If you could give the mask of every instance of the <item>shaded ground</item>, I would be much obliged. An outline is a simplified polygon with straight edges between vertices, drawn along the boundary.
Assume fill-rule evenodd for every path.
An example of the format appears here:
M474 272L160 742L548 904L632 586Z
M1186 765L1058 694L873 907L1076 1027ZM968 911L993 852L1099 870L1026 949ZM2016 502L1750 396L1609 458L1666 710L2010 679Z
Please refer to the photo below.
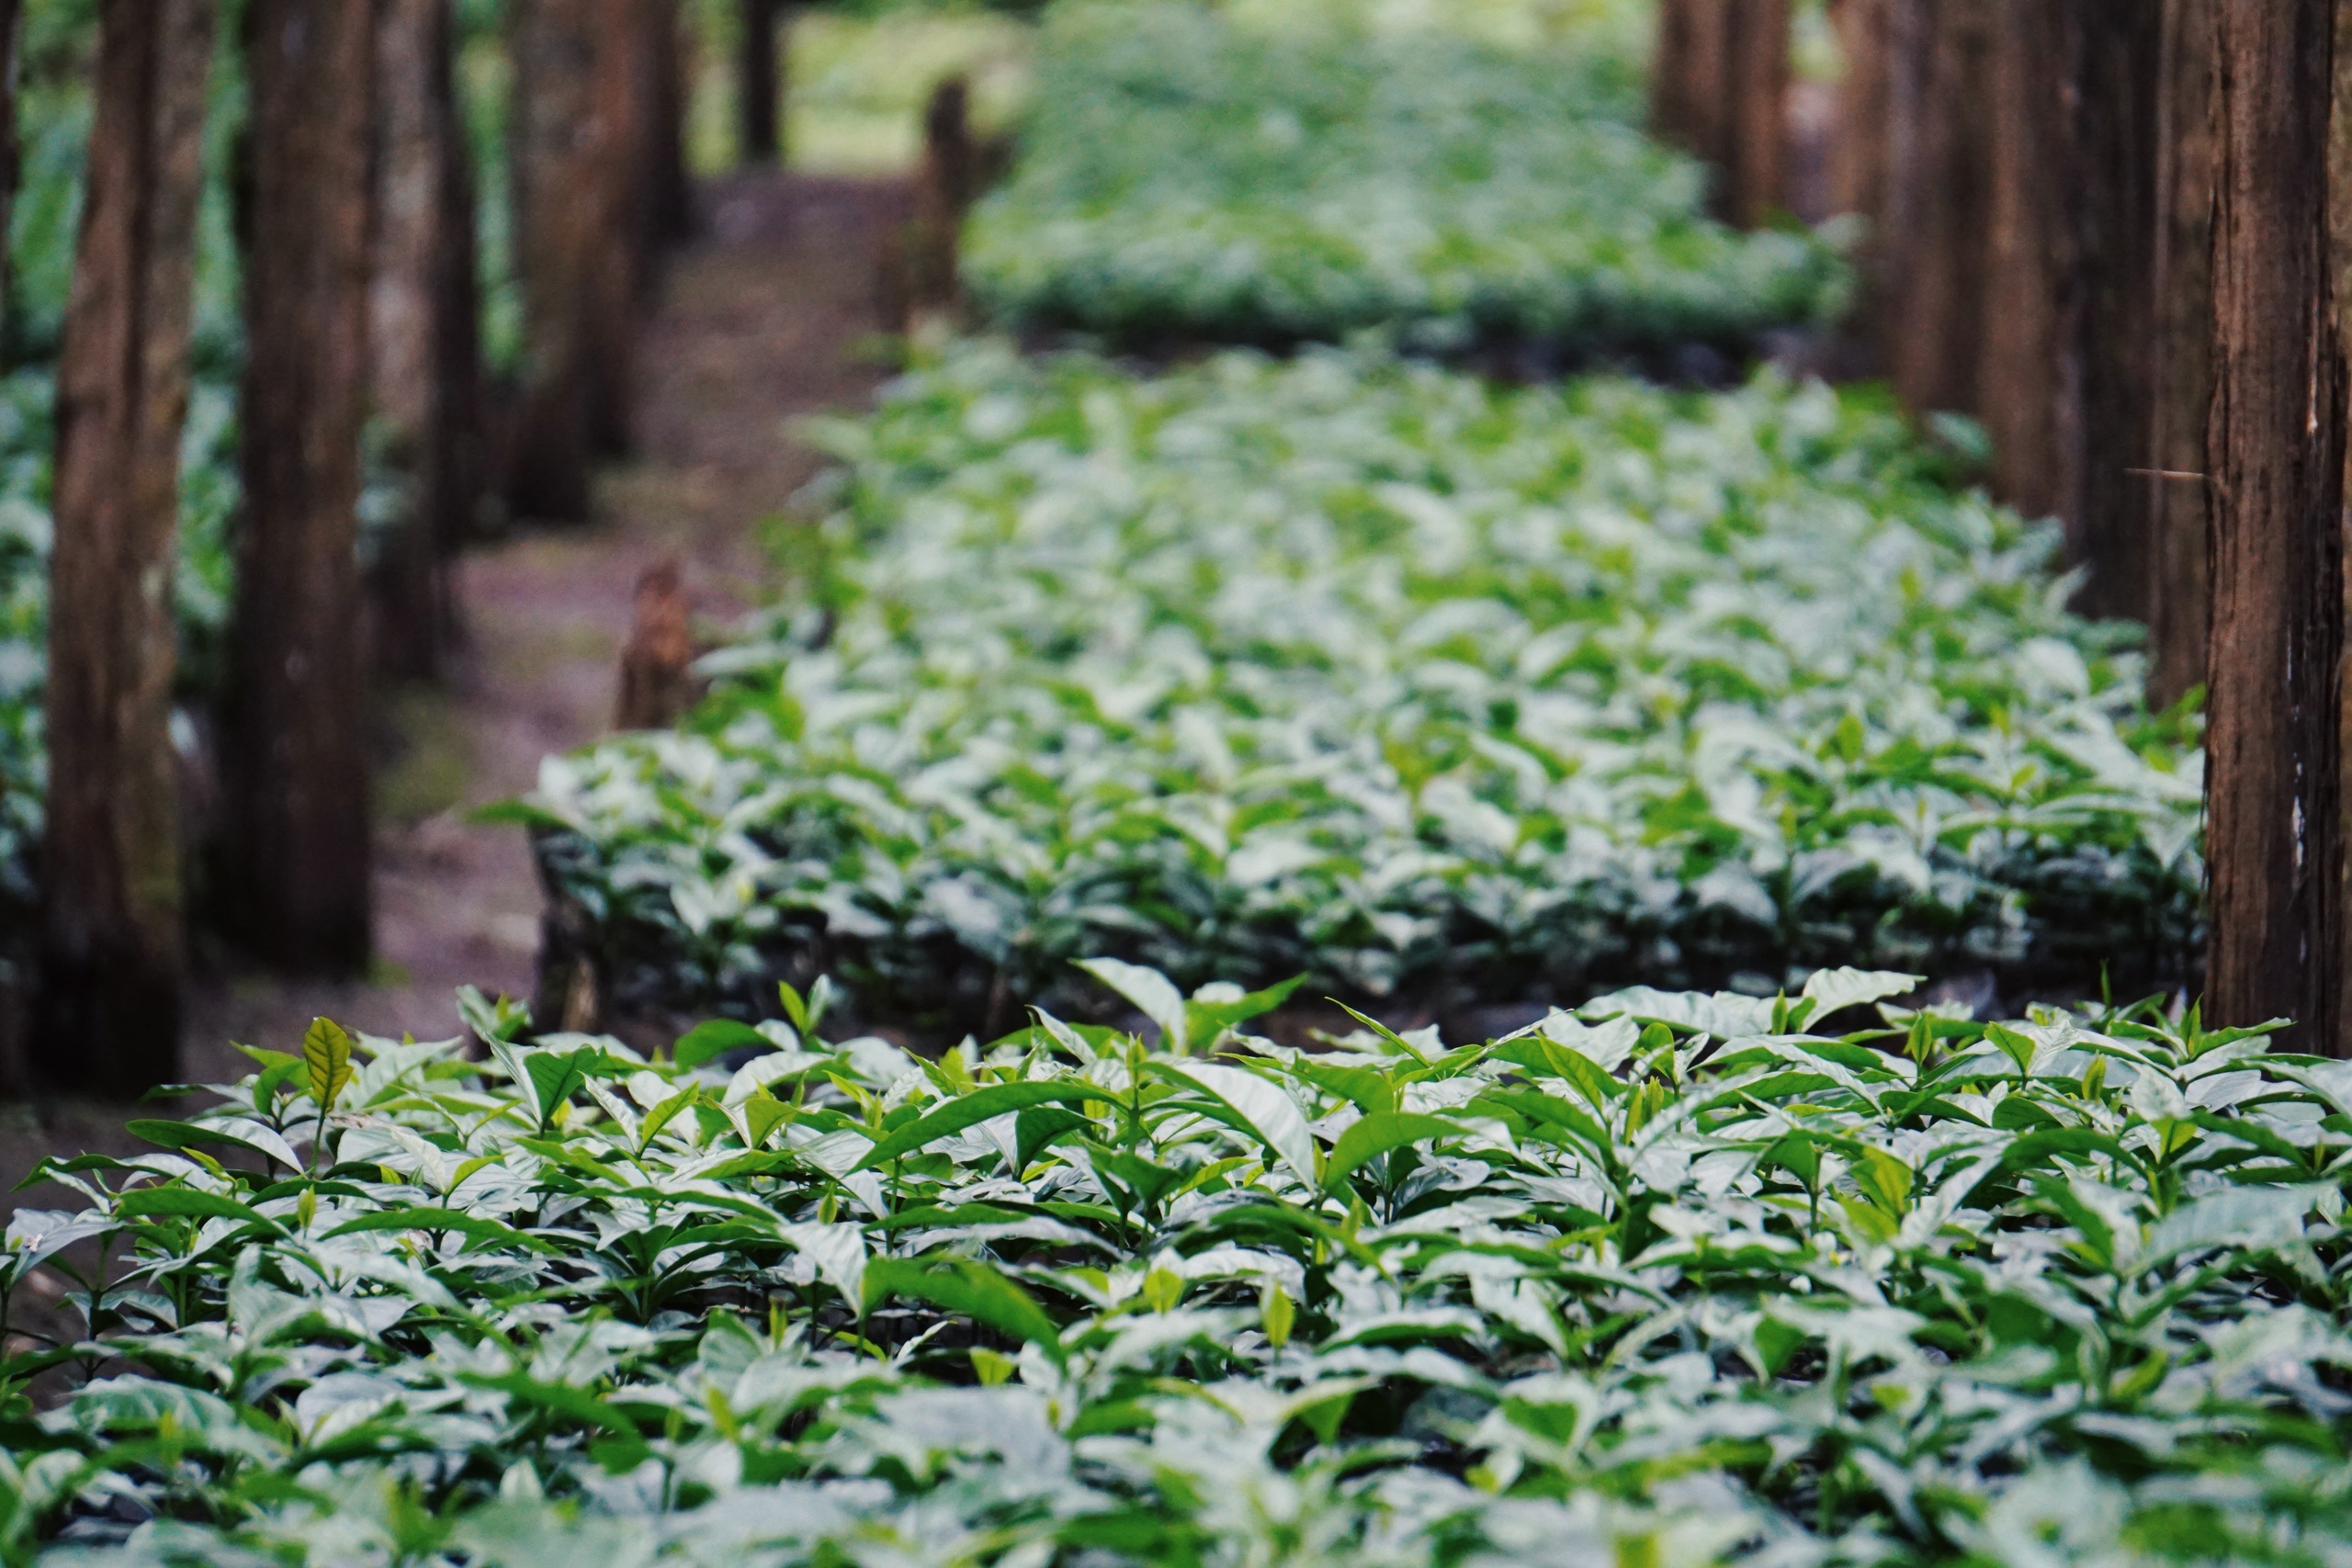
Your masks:
M756 597L766 572L753 534L813 474L816 457L790 434L796 415L863 402L883 376L865 346L875 327L873 259L884 233L903 218L906 196L900 185L763 175L716 181L701 192L701 239L673 258L640 344L635 457L599 477L595 522L583 529L519 529L507 541L469 553L458 569L469 637L446 689L393 694L386 702L376 877L378 964L366 983L295 985L216 967L191 996L181 1070L192 1081L216 1081L248 1066L228 1041L292 1049L310 1018L322 1012L370 1033L436 1038L458 1032L452 993L461 984L527 997L537 949L540 897L522 832L468 822L471 808L530 789L542 756L591 740L610 728L618 660L639 575L664 558L677 558L699 614L723 617ZM0 1106L0 1212L63 1202L57 1189L7 1191L38 1159L51 1152L129 1151L119 1106L55 1102Z

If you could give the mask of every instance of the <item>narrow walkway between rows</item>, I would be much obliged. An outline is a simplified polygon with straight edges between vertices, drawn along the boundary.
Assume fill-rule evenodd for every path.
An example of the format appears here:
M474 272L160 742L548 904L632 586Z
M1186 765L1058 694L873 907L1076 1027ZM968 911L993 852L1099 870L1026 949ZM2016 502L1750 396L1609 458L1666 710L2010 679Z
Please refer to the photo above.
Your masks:
M767 569L755 533L813 475L817 457L793 434L797 416L863 402L886 373L868 347L876 328L873 263L883 236L905 216L903 185L761 174L712 182L699 192L699 239L672 259L640 342L634 456L599 477L595 522L583 528L518 527L511 538L465 556L458 581L468 635L447 688L395 694L385 705L385 754L378 775L377 965L366 984L292 984L212 967L190 999L181 1067L189 1081L216 1081L249 1067L229 1041L293 1050L309 1018L322 1013L372 1033L436 1038L458 1032L453 992L462 984L527 997L538 946L539 892L523 833L468 820L474 808L530 789L543 756L587 742L612 728L618 661L640 575L674 558L697 613L719 619L754 601ZM119 1108L60 1106L0 1108L36 1125L0 1123L0 1191L48 1152L130 1151Z

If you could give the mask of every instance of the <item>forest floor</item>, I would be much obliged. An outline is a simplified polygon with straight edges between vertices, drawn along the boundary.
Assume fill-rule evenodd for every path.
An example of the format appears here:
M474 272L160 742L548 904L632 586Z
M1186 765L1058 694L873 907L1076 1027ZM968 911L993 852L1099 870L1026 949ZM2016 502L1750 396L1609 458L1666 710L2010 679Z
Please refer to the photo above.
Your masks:
M698 192L697 238L672 257L639 344L633 456L599 475L594 522L569 529L519 525L506 539L468 552L457 570L466 636L444 685L388 694L383 705L376 851L377 964L363 983L291 983L213 962L190 998L180 1066L188 1081L220 1081L250 1067L230 1041L291 1050L313 1015L388 1037L444 1038L460 1032L453 994L462 985L528 998L539 940L540 894L523 832L469 820L473 809L533 788L541 758L591 741L611 729L619 658L640 575L675 559L698 615L718 621L759 599L772 574L756 536L815 472L819 458L792 431L797 416L865 403L887 373L876 353L875 257L885 235L904 220L909 197L903 183L763 174L713 180ZM83 1101L0 1105L0 1213L63 1201L58 1190L11 1190L29 1167L50 1153L130 1152L122 1107Z

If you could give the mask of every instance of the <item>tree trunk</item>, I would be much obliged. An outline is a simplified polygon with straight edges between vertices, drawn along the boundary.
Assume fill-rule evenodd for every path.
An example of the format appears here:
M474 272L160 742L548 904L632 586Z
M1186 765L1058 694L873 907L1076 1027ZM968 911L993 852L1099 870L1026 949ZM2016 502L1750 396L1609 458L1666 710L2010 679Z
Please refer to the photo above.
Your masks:
M493 457L488 424L490 409L481 337L481 260L477 225L478 184L462 98L453 84L447 101L448 128L439 141L443 162L438 195L443 205L436 286L440 294L436 321L441 337L440 361L448 378L438 398L445 449L449 456L453 503L435 514L442 555L453 557L476 532L483 502L492 488ZM462 607L452 595L446 603L449 632L462 634ZM453 36L451 62L454 70L457 42Z
M356 551L359 429L368 381L368 164L372 28L369 8L340 0L248 0L252 192L246 276L247 366L241 409L246 511L240 539L226 771L237 885L227 892L234 925L256 955L291 970L348 972L364 966L369 952L369 835L365 681Z
M95 113L73 281L58 368L47 720L49 760L40 1034L57 1047L39 1064L58 1084L127 1096L175 1077L184 914L170 717L175 645L171 590L208 77L215 17L213 0L107 0L101 11Z
M781 80L777 59L779 0L739 0L738 110L741 159L747 164L775 164L781 161L780 111Z
M2079 70L2078 6L2042 0L2025 6L1993 0L1988 29L1992 69L1984 153L1990 222L1984 237L1974 400L1969 406L1993 440L1993 491L2031 516L2059 516L2072 523L2081 515L2083 367L2078 318L2080 264L2069 211L2091 205L2104 170L2080 179L2070 107Z
M590 317L597 295L606 202L601 181L607 132L597 101L595 31L602 7L598 0L513 0L508 12L514 88L510 137L516 267L524 305L526 356L511 469L510 509L519 517L577 522L588 517L590 466L597 394L591 368L595 337Z
M2131 476L2143 487L2147 578L2141 593L2151 628L2150 698L2167 706L2204 682L2209 620L2208 497L2205 444L2213 331L2212 209L2216 143L2212 42L2215 0L2162 0L2154 231L2149 429L2142 474Z
M1715 172L1713 207L1720 217L1744 227L1758 227L1786 204L1791 28L1790 0L1666 0L1661 6L1653 81L1652 119L1658 137L1709 164Z
M17 99L20 72L20 41L22 0L0 0L0 242L11 233L14 200L21 181L21 141ZM7 243L0 243L0 365L10 360L14 353L13 278Z
M446 544L459 534L470 504L460 467L456 424L444 405L471 373L471 366L448 357L455 344L443 312L471 305L450 288L450 260L460 238L451 231L454 158L450 142L459 133L452 69L453 25L447 0L376 0L376 207L368 327L374 409L390 429L393 457L409 483L409 510L377 564L375 649L379 666L396 677L428 680L436 677L452 620Z
M2294 1048L2341 1054L2338 682L2343 642L2341 505L2346 450L2344 367L2330 277L2329 145L2335 0L2267 0L2261 5L2223 4L2217 8L2218 135L2212 257L2216 323L2208 444L2211 492L2211 615L2207 779L2210 936L2205 1017L2225 1026L2290 1016Z
M1880 373L1886 373L1886 318L1902 286L1902 262L1916 252L1915 226L1921 195L1905 182L1918 160L1919 103L1926 61L1927 17L1923 0L1833 0L1832 17L1844 59L1836 147L1833 152L1834 204L1840 212L1860 217L1866 225L1857 260L1858 291L1852 331Z
M2163 360L2158 291L2166 247L2163 234L2164 6L2141 0L2086 0L2076 31L2073 125L2075 276L2072 295L2079 326L2080 454L2064 512L2071 518L2077 558L2089 570L2075 607L2098 616L2153 619L2159 493L2150 483L2152 427Z
M1994 193L1991 167L1995 34L1985 8L2000 0L1913 0L1913 25L1894 29L1897 104L1908 121L1894 137L1886 192L1891 211L1880 250L1886 293L1878 320L1881 355L1902 400L1912 409L1976 412L1984 329L1985 284L1991 271Z
M602 131L595 160L586 176L594 188L597 204L589 278L588 311L591 440L598 453L625 456L631 445L631 410L637 321L650 282L652 231L647 194L652 86L650 54L642 49L643 0L597 0L593 117Z
M2155 411L2163 377L2195 372L2161 355L2164 304L2185 281L2162 273L2181 244L2159 236L2160 181L2177 176L2158 164L2164 18L2139 0L2077 0L2026 6L2005 0L1840 0L1838 20L1849 50L1840 195L1871 226L1862 263L1861 331L1906 405L1917 412L1953 411L1977 418L1992 441L1991 488L2004 502L2066 523L2071 558L2088 570L2081 607L2092 614L2149 615L2160 535L2146 479Z
M650 125L648 214L657 241L667 243L685 239L692 231L692 190L685 158L685 121L688 103L687 69L678 0L645 0L653 93Z
M1792 18L1790 0L1734 0L1727 71L1733 85L1733 99L1727 109L1726 144L1721 155L1725 183L1720 208L1726 220L1743 228L1760 228L1789 206L1789 105L1792 78Z

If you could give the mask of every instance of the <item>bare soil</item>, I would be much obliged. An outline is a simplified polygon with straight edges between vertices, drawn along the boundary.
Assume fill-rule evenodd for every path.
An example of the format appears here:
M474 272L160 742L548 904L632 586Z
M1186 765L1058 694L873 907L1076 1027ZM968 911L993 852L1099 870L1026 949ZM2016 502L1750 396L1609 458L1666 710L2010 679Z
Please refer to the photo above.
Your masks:
M377 1034L433 1039L460 1032L453 994L461 984L527 998L538 947L541 898L523 832L469 820L475 808L530 790L543 757L589 742L610 729L619 657L639 575L667 558L678 561L697 615L720 621L760 597L770 574L755 535L815 473L818 456L794 435L798 416L865 403L887 372L876 350L875 259L886 235L905 220L910 195L902 183L762 174L713 181L698 193L698 238L671 259L640 340L633 454L599 475L594 523L562 529L520 523L506 539L469 552L457 567L467 634L446 685L384 695L375 865L377 963L363 982L286 982L213 956L190 996L180 1067L190 1082L222 1081L247 1066L230 1041L290 1050L315 1014ZM51 1101L0 1105L0 1212L73 1203L55 1187L12 1190L32 1165L51 1153L131 1151L120 1104Z

